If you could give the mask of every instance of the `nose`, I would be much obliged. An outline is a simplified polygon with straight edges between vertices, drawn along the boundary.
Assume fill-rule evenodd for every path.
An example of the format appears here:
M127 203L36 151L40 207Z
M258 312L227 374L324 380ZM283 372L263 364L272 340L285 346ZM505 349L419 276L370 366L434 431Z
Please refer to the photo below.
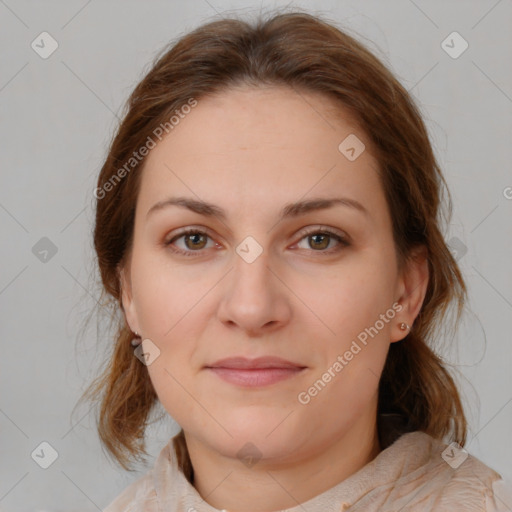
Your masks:
M276 270L271 268L268 255L265 251L250 263L235 253L233 268L226 278L218 310L218 319L232 329L236 327L244 331L245 335L255 337L267 334L285 326L291 317L291 309L290 298L292 294L285 285L282 278Z

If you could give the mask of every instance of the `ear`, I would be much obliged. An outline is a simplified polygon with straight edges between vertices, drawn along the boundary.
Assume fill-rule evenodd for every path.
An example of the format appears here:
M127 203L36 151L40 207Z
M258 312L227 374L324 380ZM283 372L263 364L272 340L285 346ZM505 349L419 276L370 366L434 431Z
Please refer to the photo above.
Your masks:
M399 341L405 337L411 331L407 330L401 330L399 326L403 322L407 323L412 329L414 321L421 309L426 293L429 279L428 256L428 250L424 245L415 247L410 253L399 280L398 289L398 298L395 300L403 307L396 315L397 321L391 333L391 342Z
M126 323L133 332L140 332L137 315L133 298L132 287L130 275L130 269L123 266L124 267L118 267L118 272L121 289L121 297L122 307L125 317Z

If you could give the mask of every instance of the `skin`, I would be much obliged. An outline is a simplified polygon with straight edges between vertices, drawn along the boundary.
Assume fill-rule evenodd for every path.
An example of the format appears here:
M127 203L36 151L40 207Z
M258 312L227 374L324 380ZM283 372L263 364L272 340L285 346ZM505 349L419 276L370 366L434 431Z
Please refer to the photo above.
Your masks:
M284 87L256 87L243 86L198 100L198 105L150 152L145 164L136 209L133 247L121 276L123 308L130 328L156 345L161 353L147 368L161 404L183 429L195 474L194 486L209 505L222 509L245 511L277 510L297 506L332 487L363 467L381 451L377 438L376 421L378 383L390 344L407 336L398 326L402 322L412 325L422 305L429 277L425 251L421 252L399 273L388 207L376 171L378 165L371 153L370 141L347 112L335 106L322 95L300 93ZM224 381L203 366L229 356L259 357L265 355L279 356L307 367L290 379L258 388L242 388ZM297 395L306 390L349 348L359 333L374 324L395 302L402 308L307 405L299 403ZM368 210L366 215L353 208L337 206L278 221L283 205L300 200L344 196L358 201ZM210 202L226 210L226 219L205 216L174 205L146 215L155 203L172 196L184 196ZM350 134L356 134L367 147L355 161L349 161L337 147ZM250 264L237 254L236 247L251 235L264 251ZM249 467L236 455L247 442L257 447L262 457ZM323 226L346 235L351 245L344 246L333 237L317 237ZM209 236L183 236L166 245L186 226L206 229ZM172 247L193 253L188 257L173 252Z

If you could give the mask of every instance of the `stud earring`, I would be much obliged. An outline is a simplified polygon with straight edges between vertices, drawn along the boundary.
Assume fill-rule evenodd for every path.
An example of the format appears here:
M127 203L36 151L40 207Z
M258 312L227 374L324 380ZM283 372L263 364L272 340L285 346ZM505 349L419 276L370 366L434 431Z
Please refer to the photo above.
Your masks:
M136 347L140 345L141 345L142 341L137 331L134 332L134 333L136 337L131 340L131 343L132 347Z
M410 330L410 326L407 323L403 322L399 326L401 330Z

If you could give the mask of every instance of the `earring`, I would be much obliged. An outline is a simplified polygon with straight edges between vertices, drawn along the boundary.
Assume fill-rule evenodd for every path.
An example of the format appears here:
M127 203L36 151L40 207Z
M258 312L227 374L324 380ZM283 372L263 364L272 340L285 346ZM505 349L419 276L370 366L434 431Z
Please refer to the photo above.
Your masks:
M401 330L410 330L410 326L407 323L403 322L399 326Z
M137 331L134 332L136 333L134 333L136 337L131 340L131 343L132 347L139 347L137 346L141 345L142 341Z

